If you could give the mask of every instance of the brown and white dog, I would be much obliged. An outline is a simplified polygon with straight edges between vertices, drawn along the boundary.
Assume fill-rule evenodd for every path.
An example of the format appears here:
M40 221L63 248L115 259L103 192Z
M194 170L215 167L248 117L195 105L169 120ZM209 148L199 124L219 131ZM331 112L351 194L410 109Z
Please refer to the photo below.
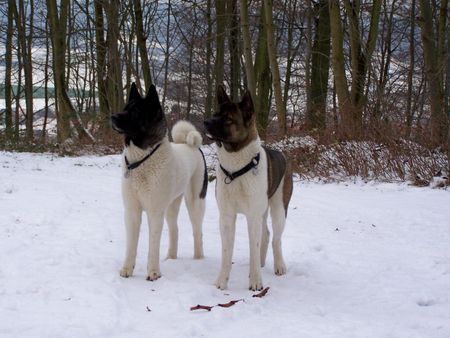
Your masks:
M239 103L232 102L221 85L217 92L219 111L211 118L204 122L207 136L214 140L217 146L218 162L216 170L217 181L216 190L216 195L220 216L220 229L222 245L222 258L221 269L215 285L220 289L226 289L229 278L232 262L232 254L235 236L235 225L237 213L245 214L247 220L250 246L250 271L249 290L259 290L263 288L260 269L265 263L270 234L267 225L267 218L269 210L272 219L273 237L272 245L273 249L275 274L282 275L286 273L286 268L282 253L281 238L284 229L288 205L291 197L293 184L291 167L289 162L282 153L262 146L256 127L256 118L252 99L248 90L243 96Z

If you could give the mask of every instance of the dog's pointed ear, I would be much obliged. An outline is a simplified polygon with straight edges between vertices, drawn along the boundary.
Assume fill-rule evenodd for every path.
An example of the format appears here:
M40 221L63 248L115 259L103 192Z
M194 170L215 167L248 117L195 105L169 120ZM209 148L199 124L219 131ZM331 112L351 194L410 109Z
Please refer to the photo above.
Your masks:
M251 94L249 90L246 90L240 102L239 103L239 109L242 111L244 119L247 121L251 119L254 114L254 107L252 98Z
M153 106L159 106L160 108L160 103L158 94L155 86L153 84L151 85L150 86L145 100Z
M133 82L130 89L128 101L130 102L141 98L141 96L139 92L135 83L136 82Z
M223 85L219 85L217 89L217 96L218 104L220 105L224 103L230 102L230 99L226 92L226 91Z

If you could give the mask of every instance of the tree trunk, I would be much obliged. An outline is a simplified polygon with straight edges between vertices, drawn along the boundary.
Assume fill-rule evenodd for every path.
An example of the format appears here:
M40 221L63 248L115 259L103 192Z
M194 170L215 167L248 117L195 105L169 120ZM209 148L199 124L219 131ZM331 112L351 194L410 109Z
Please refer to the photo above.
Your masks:
M94 142L93 138L82 125L81 120L79 116L73 107L67 92L65 75L66 69L65 59L66 47L67 18L69 11L69 0L61 0L60 5L60 12L59 16L56 0L46 0L50 25L52 40L53 67L54 81L56 93L57 108L56 112L57 118L57 132L58 142L62 143L66 140L71 137L70 122L72 121L77 131L79 137Z
M272 78L270 68L270 64L267 45L267 37L266 18L264 10L264 6L262 3L260 10L260 18L258 30L259 31L256 50L254 71L256 82L256 95L255 93L256 100L254 100L255 111L257 118L257 127L261 138L265 139L268 125L271 105L271 96Z
M355 128L355 136L358 137L362 135L363 119L362 113L365 103L365 99L364 90L366 85L367 73L375 46L378 32L378 26L381 8L381 0L377 0L373 1L368 37L365 46L363 46L360 23L360 0L353 1L345 0L344 3L347 15L349 18L349 30L351 53L351 61L352 79L351 94L353 127Z
M414 111L412 107L413 79L415 62L415 36L416 6L416 0L412 0L411 6L410 19L410 33L409 37L410 41L409 48L409 55L410 57L409 64L407 81L408 85L407 97L406 120L406 127L405 136L408 140L411 136L412 123Z
M195 7L193 9L194 13L193 14L193 20L191 32L191 37L190 41L186 41L189 46L189 50L188 73L188 81L187 85L188 95L187 99L186 118L189 121L190 117L192 102L192 75L193 71L194 53L195 46L194 45L196 35L197 23L197 15Z
M311 110L311 64L313 40L313 34L312 23L313 19L312 0L306 0L306 7L305 11L306 15L306 25L305 32L306 43L304 57L305 61L304 62L304 78L305 78L304 82L306 101L306 122L308 122L308 115Z
M330 19L328 5L328 1L321 0L318 5L318 18L315 30L316 32L312 49L311 76L311 85L310 98L311 102L309 106L310 111L307 111L307 125L309 129L316 129L323 130L326 126L326 113L329 70L330 63L329 59L330 53Z
M122 78L121 61L118 43L120 36L118 22L119 24L119 17L118 10L120 7L120 1L116 0L110 0L105 10L108 22L108 32L106 41L107 45L107 57L108 61L107 74L107 95L109 106L109 114L113 114L119 112L123 109L124 103Z
M20 43L17 43L17 66L18 70L17 81L17 90L15 94L15 103L14 130L14 138L15 142L18 142L20 137L20 114L22 110L20 99L21 99L23 89L22 86L22 73L23 69L22 62L22 58L21 54L22 54Z
M255 70L253 62L252 51L252 45L250 31L249 27L248 6L247 0L240 0L240 17L242 33L243 44L245 65L245 70L248 88L252 96L253 101L257 103L256 88L256 83Z
M224 63L225 41L226 19L226 0L215 0L216 8L216 49L215 72L215 79L216 87L222 84L224 79ZM217 99L216 104L217 106Z
M109 112L110 110L107 98L106 80L107 76L106 71L106 43L104 35L104 17L103 0L94 0L95 26L96 61L96 66L99 108L99 126L101 133L109 132L110 130Z
M274 39L274 34L272 12L272 6L273 8L272 0L264 0L264 11L266 20L267 36L267 43L268 53L270 64L271 72L273 80L273 84L275 97L278 122L278 135L281 137L286 135L286 114L281 87L281 83L279 69L276 52L276 47Z
M23 0L18 0L18 9L15 3L13 7L18 35L18 43L21 49L22 65L23 65L25 84L25 112L26 135L27 141L31 142L34 136L33 127L33 76L31 52L33 16L34 14L34 3L32 0L29 4L31 13L30 14L30 23L29 36L27 37L26 27L25 8Z
M56 110L57 126L57 137L59 144L70 138L71 134L70 128L70 102L68 98L66 102L65 83L65 49L66 29L68 9L69 4L67 0L61 2L61 6L60 11L61 15L59 18L56 0L46 0L47 2L48 15L52 40L53 66L53 70L55 90L55 99L59 105Z
M205 70L207 85L206 91L205 114L205 119L210 118L212 114L213 100L213 80L211 75L212 55L212 31L211 8L211 0L207 0L207 5L206 16L207 26L206 49L206 70Z
M297 56L299 48L301 44L301 39L299 38L296 45L293 44L294 36L294 32L296 29L296 23L295 18L297 14L296 7L297 9L297 0L289 1L288 12L289 10L288 16L287 49L286 73L283 94L283 101L285 105L285 110L287 110L287 106L291 81L293 63ZM294 116L292 116L291 123L292 128L294 121Z
M12 86L11 82L12 66L12 51L13 29L13 18L14 14L13 7L15 4L15 0L8 0L8 12L6 38L5 63L5 131L7 139L11 138L13 134L12 104Z
M152 83L150 67L149 59L147 49L146 42L147 38L146 38L143 26L143 18L141 4L140 0L133 0L135 17L136 23L136 30L137 46L139 50L141 61L141 65L142 67L145 86L145 90L148 91Z
M230 24L229 46L230 62L230 73L231 77L230 82L230 89L231 97L233 101L237 101L239 99L240 79L240 61L239 57L240 53L239 48L239 25L237 7L237 0L230 0L228 4L230 17L231 17Z
M392 43L393 21L394 11L395 13L396 0L391 1L391 9L389 13L387 0L384 0L383 22L382 29L380 33L381 37L381 62L380 69L376 91L376 100L373 111L372 122L374 126L378 129L380 122L381 115L383 111L383 105L386 87L389 77L389 72L392 55Z
M339 4L338 0L333 0L329 2L330 18L330 28L332 40L332 58L333 70L337 95L339 103L339 109L341 117L341 133L344 138L358 138L362 136L363 126L363 111L365 103L365 88L367 80L367 74L373 52L376 44L376 40L378 32L378 25L381 8L381 0L377 0L373 1L371 16L367 41L364 45L362 40L360 22L360 0L353 1L345 0L344 4L347 16L349 20L349 38L351 57L351 71L352 79L350 92L348 88L348 84L345 72L345 65L343 45L344 36L342 26Z
M167 8L166 39L165 43L164 62L164 78L163 91L162 106L164 109L167 95L168 81L169 60L170 54L170 37L171 7L171 0L168 0L167 4Z
M445 49L445 44L446 38L445 36L448 5L448 0L441 0L440 12L436 32L433 26L433 21L432 10L429 2L425 0L419 1L421 15L419 23L421 27L425 69L430 99L431 111L431 145L435 147L439 146L448 147L448 121L447 112L444 111L444 72L446 68Z
M331 56L334 79L335 89L338 102L338 106L339 114L341 118L340 125L341 132L344 137L352 130L351 106L350 93L348 89L348 84L345 72L345 63L343 46L344 36L340 14L339 1L337 0L332 0L329 2L330 20L330 28L332 47L332 58Z
M48 91L49 76L50 42L50 38L48 34L47 34L45 38L45 42L46 52L44 68L44 96L45 108L44 119L42 129L41 139L44 144L46 143L47 132L46 130L48 121L49 105L49 89ZM47 33L49 24L47 19L45 23L45 29Z

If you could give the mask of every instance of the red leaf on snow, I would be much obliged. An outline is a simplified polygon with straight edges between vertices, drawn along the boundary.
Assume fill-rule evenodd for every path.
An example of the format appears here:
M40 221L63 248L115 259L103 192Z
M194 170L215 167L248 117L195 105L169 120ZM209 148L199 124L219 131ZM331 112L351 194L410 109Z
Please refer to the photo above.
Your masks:
M244 299L241 299L237 300L233 300L227 303L217 304L217 306L227 308L232 306L241 301L244 301Z
M271 287L267 287L263 289L260 293L256 294L255 294L251 297L256 297L261 298L265 296L270 288Z
M214 307L212 306L201 305L197 305L195 306L190 308L191 311L199 310L203 310L212 311L210 310Z

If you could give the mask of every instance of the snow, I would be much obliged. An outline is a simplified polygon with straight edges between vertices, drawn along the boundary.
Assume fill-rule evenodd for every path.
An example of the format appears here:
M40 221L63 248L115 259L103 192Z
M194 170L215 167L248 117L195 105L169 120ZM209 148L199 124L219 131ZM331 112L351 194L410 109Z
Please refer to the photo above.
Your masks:
M270 288L265 298L254 298L248 289L248 241L244 218L238 217L234 262L228 291L217 290L213 285L220 263L220 240L213 182L209 185L204 231L205 260L193 260L193 241L186 211L183 206L180 216L179 259L163 261L161 265L163 277L154 283L146 281L147 226L143 223L135 275L127 279L121 278L118 273L125 249L123 214L120 190L120 156L58 157L54 155L0 152L0 337L309 337L450 337L450 191L385 183L327 184L296 182L283 241L285 259L288 269L287 275L278 278L273 272L271 252L262 273L264 284ZM238 299L245 299L229 308L214 307L211 312L189 310L197 304L212 305ZM161 252L163 258L167 249L168 233L164 229Z

